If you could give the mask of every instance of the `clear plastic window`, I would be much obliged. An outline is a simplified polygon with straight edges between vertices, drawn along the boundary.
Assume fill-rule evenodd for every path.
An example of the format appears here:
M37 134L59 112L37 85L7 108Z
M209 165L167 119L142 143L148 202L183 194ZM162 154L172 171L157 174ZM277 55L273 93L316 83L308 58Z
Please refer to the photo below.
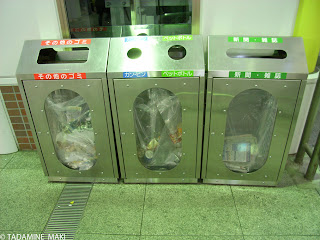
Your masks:
M275 122L277 110L277 103L275 98L269 93L260 89L249 89L238 94L230 103L227 113L227 119L223 155L223 160L226 166L231 170L235 172L249 173L258 170L266 163L272 138L273 130Z
M137 155L142 165L151 170L165 171L172 169L178 165L181 159L182 153L182 111L179 99L171 92L165 89L157 88L152 88L144 91L138 95L133 105L136 142L137 148Z
M94 133L91 120L91 115L89 107L85 100L80 95L73 91L65 89L59 89L61 90L56 90L50 93L46 99L45 104L45 111L46 113L50 131L56 154L59 160L68 168L79 170L87 170L93 167L97 160L95 145Z

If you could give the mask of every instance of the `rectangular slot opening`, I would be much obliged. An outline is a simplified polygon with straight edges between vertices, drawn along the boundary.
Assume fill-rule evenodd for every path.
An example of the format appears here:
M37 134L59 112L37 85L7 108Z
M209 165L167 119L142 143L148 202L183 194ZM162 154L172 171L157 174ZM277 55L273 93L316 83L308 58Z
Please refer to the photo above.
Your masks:
M84 63L86 62L88 57L89 49L88 47L75 47L71 48L45 48L40 50L37 61L38 64L52 64L71 63Z
M284 59L287 57L287 53L283 50L267 49L246 49L234 48L230 48L232 49L228 49L226 53L230 58L263 58L280 59Z

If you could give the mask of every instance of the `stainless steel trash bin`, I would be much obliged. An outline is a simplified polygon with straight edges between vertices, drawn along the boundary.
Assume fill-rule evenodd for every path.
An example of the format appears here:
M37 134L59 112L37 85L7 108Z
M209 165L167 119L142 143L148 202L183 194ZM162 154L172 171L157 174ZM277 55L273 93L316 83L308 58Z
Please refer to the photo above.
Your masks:
M201 152L203 125L205 73L203 49L201 36L181 35L177 36L139 37L115 38L111 39L107 71L110 94L121 175L126 183L142 183L146 182L155 183L195 183L200 176Z
M202 176L205 183L224 184L258 185L273 186L277 184L284 169L304 90L308 71L302 38L286 37L277 38L261 37L243 37L209 36L208 49L208 79L203 161Z
M103 84L106 80L106 71L109 43L111 39L92 39L36 40L25 41L17 71L17 78L34 136L44 171L50 181L77 182L117 182L118 173L112 124L107 86Z

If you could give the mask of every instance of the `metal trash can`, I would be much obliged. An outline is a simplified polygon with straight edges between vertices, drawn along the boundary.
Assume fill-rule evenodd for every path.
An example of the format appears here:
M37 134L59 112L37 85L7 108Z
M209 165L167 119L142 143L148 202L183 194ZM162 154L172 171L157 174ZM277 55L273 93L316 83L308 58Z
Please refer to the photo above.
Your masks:
M195 183L200 176L201 152L203 126L205 70L202 40L201 36L181 35L177 36L137 37L115 38L111 39L108 63L108 83L112 108L121 175L126 183Z
M308 73L304 47L302 38L288 37L243 37L209 36L208 49L208 84L207 88L204 148L202 171L203 183L275 186L280 179L284 169L302 99Z
M108 51L110 39L78 39L48 40L44 41L38 40L25 41L17 71L17 77L20 89L31 126L44 171L50 181L75 182L117 182L118 172L109 100L107 86L105 86Z

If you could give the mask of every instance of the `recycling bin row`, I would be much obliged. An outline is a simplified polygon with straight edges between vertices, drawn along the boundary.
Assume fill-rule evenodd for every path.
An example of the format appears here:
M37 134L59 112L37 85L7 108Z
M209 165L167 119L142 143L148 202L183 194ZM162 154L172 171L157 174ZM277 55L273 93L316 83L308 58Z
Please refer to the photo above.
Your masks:
M225 184L260 185L273 186L279 181L284 168L303 94L307 76L307 68L302 38L277 38L210 36L208 44L207 74L206 71L202 37L193 35L168 36L51 40L34 40L25 42L17 71L17 78L44 171L50 181L116 183L121 178L127 183L196 183L202 178L204 183Z

